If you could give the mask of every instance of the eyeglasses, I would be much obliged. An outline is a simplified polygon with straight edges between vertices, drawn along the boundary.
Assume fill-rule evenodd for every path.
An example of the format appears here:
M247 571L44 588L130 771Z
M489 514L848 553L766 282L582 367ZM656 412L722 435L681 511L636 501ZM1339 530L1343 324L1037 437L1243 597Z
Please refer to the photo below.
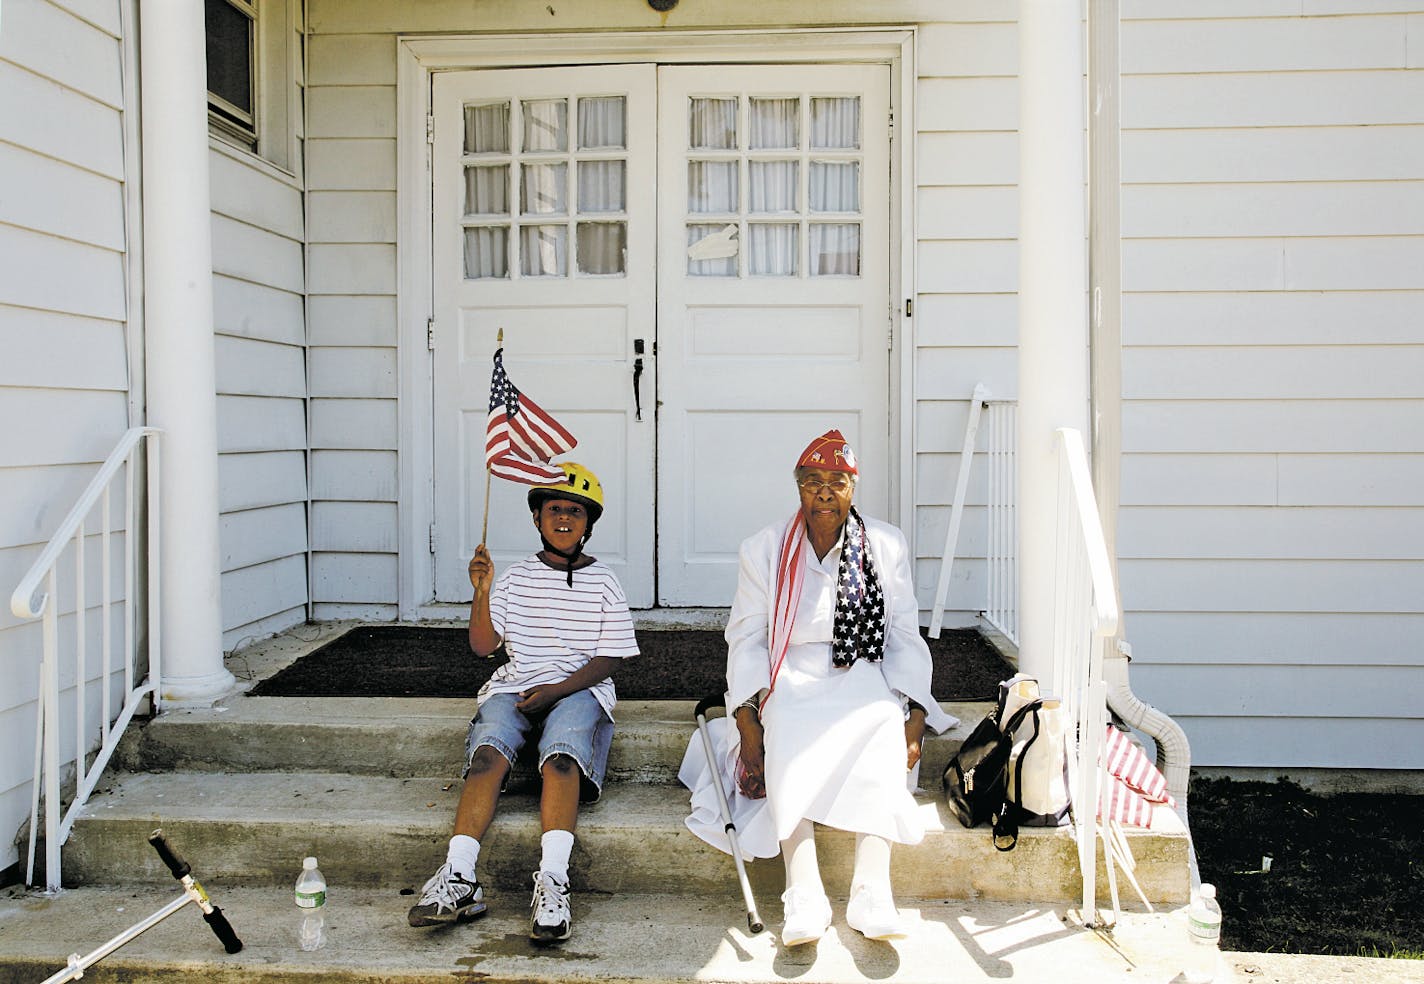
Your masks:
M824 490L828 490L834 494L844 494L852 488L852 482L847 477L838 477L829 481L823 481L808 477L797 482L798 486L802 491L813 494L818 494Z

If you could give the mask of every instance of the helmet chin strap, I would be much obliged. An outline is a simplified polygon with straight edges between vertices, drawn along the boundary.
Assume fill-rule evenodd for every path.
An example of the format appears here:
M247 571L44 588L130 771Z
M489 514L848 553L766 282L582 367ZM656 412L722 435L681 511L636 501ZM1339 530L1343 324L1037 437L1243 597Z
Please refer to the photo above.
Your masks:
M573 583L573 576L574 564L582 554L582 549L587 537L579 541L571 551L565 552L558 549L540 533L540 538L545 551L566 560L567 570L567 582L570 587Z

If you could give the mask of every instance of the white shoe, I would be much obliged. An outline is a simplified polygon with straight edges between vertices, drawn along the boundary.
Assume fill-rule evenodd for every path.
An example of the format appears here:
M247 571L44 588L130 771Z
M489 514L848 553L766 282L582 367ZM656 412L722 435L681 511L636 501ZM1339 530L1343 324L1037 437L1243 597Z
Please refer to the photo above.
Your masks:
M830 925L832 913L829 902L825 895L800 887L790 887L781 896L784 906L784 924L781 936L782 945L789 947L817 941L824 935Z
M849 926L869 939L882 940L905 937L906 933L900 916L889 892L862 885L854 888L846 910L846 920Z

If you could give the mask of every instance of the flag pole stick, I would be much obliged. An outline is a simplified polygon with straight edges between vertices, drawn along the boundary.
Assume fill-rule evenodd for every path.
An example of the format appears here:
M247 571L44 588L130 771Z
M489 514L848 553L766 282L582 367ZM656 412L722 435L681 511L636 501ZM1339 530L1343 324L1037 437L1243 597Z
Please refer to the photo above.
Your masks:
M480 543L485 544L487 540L491 483L491 470L487 459L484 510ZM503 341L503 327L497 331L497 349L502 347Z

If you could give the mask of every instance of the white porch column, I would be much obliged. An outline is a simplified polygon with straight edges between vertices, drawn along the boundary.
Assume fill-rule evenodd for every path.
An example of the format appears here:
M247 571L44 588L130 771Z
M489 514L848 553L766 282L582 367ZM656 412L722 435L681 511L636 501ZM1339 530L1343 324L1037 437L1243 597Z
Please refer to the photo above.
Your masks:
M1086 290L1084 40L1080 3L1068 0L1021 0L1019 7L1019 125L1020 151L1018 445L1019 614L1020 670L1052 684L1054 560L1057 469L1054 430L1067 425L1087 432L1089 397Z
M216 697L236 683L222 661L216 412L204 8L190 0L145 0L140 6L145 315L148 422L164 431L161 450L161 571L162 693L165 700L194 701Z

